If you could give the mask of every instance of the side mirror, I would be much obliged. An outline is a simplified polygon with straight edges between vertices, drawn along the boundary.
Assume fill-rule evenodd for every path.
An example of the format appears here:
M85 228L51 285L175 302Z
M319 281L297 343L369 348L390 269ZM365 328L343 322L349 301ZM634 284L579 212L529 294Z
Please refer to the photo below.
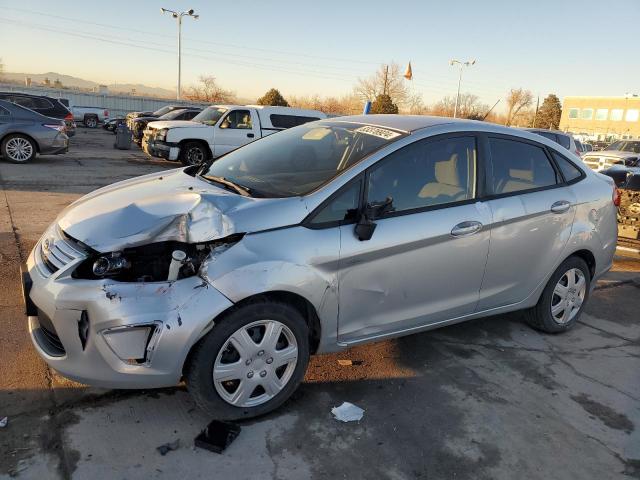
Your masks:
M354 232L360 241L370 240L372 237L377 225L373 220L381 216L392 209L393 201L392 197L387 197L386 200L380 203L367 204L364 209L360 213L360 217L355 227Z

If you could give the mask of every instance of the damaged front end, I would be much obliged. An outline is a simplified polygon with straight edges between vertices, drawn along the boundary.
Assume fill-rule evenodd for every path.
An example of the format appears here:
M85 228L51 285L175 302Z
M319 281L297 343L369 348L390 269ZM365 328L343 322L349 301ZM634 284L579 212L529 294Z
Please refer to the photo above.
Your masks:
M90 280L105 279L121 282L149 282L174 281L193 276L198 273L203 262L213 254L218 255L240 241L244 234L240 233L231 235L224 238L212 241L192 244L183 242L172 241L158 242L142 246L128 248L108 253L99 253L95 252L88 256L72 273L73 278Z

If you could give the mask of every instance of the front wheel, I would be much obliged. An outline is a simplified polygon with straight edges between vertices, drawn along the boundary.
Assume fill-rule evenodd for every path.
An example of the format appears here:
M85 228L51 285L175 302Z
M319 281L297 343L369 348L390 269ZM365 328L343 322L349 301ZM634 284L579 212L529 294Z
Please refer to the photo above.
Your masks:
M590 271L585 261L578 257L570 257L559 266L549 280L536 306L527 311L525 319L532 327L547 333L559 333L570 329L578 320L588 299L590 288Z
M37 148L33 140L26 136L17 134L6 136L0 147L2 155L7 161L14 163L25 163L30 161L36 157Z
M86 116L83 121L84 125L88 128L96 128L98 124L98 119L94 116Z
M189 166L198 165L206 161L208 157L208 153L206 149L202 143L198 142L187 142L181 147L180 152L180 160L184 166Z
M214 327L194 348L190 356L185 375L187 386L196 403L212 417L223 420L234 420L262 415L276 409L288 399L303 379L309 360L308 326L298 310L287 304L262 299L233 310L218 322Z

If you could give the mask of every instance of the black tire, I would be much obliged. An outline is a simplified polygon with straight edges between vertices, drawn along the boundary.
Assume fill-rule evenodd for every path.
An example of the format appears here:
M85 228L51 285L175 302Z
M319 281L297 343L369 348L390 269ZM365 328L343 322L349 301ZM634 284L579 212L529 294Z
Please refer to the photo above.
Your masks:
M182 164L186 166L198 165L208 160L209 156L208 148L204 146L203 142L191 141L181 145L179 159Z
M279 407L291 396L303 379L309 360L309 332L305 320L297 309L287 304L264 299L256 301L231 310L220 319L209 333L195 345L190 354L185 370L185 378L188 390L199 407L212 417L221 420L235 420L251 418L265 414ZM215 388L213 377L213 368L219 353L230 337L242 327L258 321L267 319L278 322L286 326L295 337L298 349L296 367L281 391L270 399L256 406L244 407L235 406L223 399Z
M589 268L584 260L576 256L572 256L565 260L556 270L550 278L536 306L526 311L525 312L525 320L529 325L538 330L548 333L559 333L564 332L572 328L578 320L584 309L589 297L591 276ZM551 310L554 299L554 290L560 279L571 269L579 269L582 273L586 282L584 298L580 307L576 314L565 323L559 323L553 316Z
M85 127L90 128L97 128L98 124L98 120L97 116L93 115L86 115L83 120Z
M37 145L32 139L24 135L18 134L11 134L4 138L0 147L0 151L4 159L9 162L19 164L26 163L34 159L37 154Z

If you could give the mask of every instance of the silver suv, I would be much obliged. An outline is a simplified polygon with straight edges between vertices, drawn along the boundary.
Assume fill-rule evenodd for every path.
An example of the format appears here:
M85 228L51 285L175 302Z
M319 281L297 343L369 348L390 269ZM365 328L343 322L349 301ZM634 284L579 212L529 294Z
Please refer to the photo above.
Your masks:
M311 354L334 351L358 344L404 335L518 309L533 327L555 334L574 326L597 279L610 268L616 245L616 207L613 180L587 169L575 155L539 135L484 123L443 118L383 115L346 117L310 123L261 139L204 165L144 176L102 188L72 203L47 230L29 256L23 278L30 333L37 351L57 372L82 382L114 388L143 388L176 385L183 377L198 404L217 418L246 418L267 412L281 405L301 383Z

